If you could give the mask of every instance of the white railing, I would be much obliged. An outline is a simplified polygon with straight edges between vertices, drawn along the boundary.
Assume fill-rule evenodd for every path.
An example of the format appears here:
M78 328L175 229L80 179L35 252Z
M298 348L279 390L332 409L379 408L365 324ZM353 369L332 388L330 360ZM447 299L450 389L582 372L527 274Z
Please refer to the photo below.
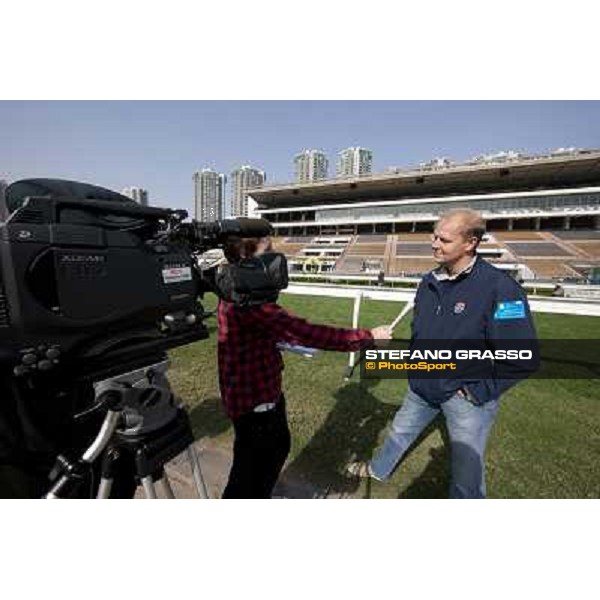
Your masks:
M348 286L329 284L298 284L292 283L282 292L290 294L353 298L360 292L364 298L370 299L401 302L414 301L415 290L401 289L392 290L366 286ZM528 297L530 307L533 312L575 315L600 317L600 301L574 298L550 298L535 296Z

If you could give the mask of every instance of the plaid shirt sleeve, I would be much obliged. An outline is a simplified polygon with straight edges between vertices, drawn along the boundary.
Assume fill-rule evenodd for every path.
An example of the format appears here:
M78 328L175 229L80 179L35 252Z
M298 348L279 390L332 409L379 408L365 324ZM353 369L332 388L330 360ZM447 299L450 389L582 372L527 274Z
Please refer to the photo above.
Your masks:
M271 331L273 336L281 341L327 350L340 351L356 351L373 344L373 337L369 329L347 329L313 324L304 319L290 313L277 304L267 303L258 307L255 317L260 324Z

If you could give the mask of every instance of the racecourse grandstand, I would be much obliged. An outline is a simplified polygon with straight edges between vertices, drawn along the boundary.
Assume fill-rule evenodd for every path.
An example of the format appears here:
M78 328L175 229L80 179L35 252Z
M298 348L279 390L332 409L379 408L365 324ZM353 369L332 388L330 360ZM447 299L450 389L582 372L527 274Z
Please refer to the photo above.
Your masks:
M478 251L485 259L523 279L586 281L600 266L600 150L559 150L545 156L523 156L512 152L477 158L463 164L436 161L414 168L396 169L351 179L324 180L310 183L278 185L252 190L251 197L257 206L256 212L271 222L276 230L276 247L288 256L291 271L353 274L383 272L389 276L418 277L432 268L430 237L435 222L441 213L451 208L467 207L479 210L487 221L487 234Z

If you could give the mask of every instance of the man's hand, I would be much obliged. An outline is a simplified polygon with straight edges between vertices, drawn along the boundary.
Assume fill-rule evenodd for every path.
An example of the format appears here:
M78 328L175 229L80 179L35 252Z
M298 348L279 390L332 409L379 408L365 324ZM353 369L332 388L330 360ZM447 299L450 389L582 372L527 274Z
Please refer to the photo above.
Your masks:
M371 334L375 340L391 340L393 332L392 328L388 325L384 325L371 329Z

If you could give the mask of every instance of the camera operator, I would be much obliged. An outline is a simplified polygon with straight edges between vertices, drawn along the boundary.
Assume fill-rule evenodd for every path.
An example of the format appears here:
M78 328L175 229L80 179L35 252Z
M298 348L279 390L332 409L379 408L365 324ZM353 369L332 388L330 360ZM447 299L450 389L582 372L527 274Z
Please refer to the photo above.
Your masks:
M290 436L282 387L283 361L276 343L284 342L343 352L354 351L373 344L375 339L391 339L391 330L387 325L371 329L345 329L313 324L290 313L273 301L247 306L221 299L218 308L218 359L221 396L225 411L233 423L235 435L233 454L233 462L223 498L270 498L274 486L290 450ZM271 237L242 239L231 237L223 249L230 265L240 265L246 259L257 257L271 250Z

